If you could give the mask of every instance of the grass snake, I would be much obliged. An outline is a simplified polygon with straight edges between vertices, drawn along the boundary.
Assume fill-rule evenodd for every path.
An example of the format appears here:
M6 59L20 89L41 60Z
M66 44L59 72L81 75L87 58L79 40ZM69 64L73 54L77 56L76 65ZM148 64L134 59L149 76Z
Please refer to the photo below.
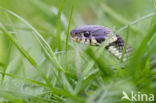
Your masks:
M105 47L105 49L106 49L112 54L119 59L121 59L122 55L122 53L124 46L125 42L122 38L122 37L112 31L110 28L98 25L84 25L86 26L81 26L74 29L70 32L72 40L77 42L90 45L94 46L98 46L102 44L105 40L109 39ZM132 53L133 50L132 49L129 45L127 45L124 56L123 61L126 61L128 57L129 58ZM110 38L108 37L112 34L116 34L114 35Z

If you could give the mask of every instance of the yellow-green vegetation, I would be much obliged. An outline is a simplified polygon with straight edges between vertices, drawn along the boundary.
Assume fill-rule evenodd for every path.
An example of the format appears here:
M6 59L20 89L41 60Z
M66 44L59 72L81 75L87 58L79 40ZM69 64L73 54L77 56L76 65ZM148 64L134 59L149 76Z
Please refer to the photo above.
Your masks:
M0 36L0 61L2 66L2 63L4 59L5 53L4 42L4 38L2 34Z
M77 103L131 103L133 102L148 103L151 95L156 96L156 0L1 0L0 3L0 103ZM122 56L124 55L126 46L127 44L134 48L134 56L126 62L122 62L122 60L118 60L112 55L104 49L107 39L102 45L98 47L75 43L70 38L70 30L82 25L102 25L110 28L124 38L126 44ZM126 92L130 99L131 100L121 99ZM131 93L135 92L137 96L135 99L131 99ZM140 99L142 94L146 94L149 99L144 98L144 100Z

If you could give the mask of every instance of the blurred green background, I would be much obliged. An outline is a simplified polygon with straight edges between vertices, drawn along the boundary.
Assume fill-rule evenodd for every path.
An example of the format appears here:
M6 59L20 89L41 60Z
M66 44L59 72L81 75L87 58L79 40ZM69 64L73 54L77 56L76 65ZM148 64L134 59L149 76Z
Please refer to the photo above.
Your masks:
M56 93L50 92L48 86L43 86L39 83L31 80L35 80L44 83L42 76L33 68L37 67L32 66L30 61L22 54L19 51L5 35L0 31L0 70L2 75L4 72L9 73L4 77L0 76L1 85L0 94L0 103L2 98L7 101L20 103L51 102L63 102L72 103L76 102L107 103L120 103L121 91L124 90L137 90L149 93L152 91L156 91L156 85L155 81L147 81L154 77L148 75L141 81L137 82L141 77L137 74L135 79L124 80L126 77L129 78L125 72L118 71L113 77L110 77L110 81L105 83L98 71L100 71L96 65L96 61L90 59L86 54L85 49L89 47L82 44L77 44L71 41L69 36L67 58L65 53L66 51L66 37L68 33L68 25L70 20L71 20L70 30L82 25L101 25L109 27L114 31L116 31L135 20L151 13L155 13L154 5L151 0L0 0L0 25L3 25L7 29L7 33L12 34L13 38L24 48L37 63L42 70L41 70L45 75L53 86L60 89L60 91L66 91L61 95ZM135 24L129 31L128 45L129 44L136 50L142 42L142 41L149 32L151 25L155 22L155 18L150 17ZM30 26L25 25L25 23L16 17L6 12L3 8L7 9L15 13L31 24L44 38L56 56L57 60L64 70L68 70L67 73L63 74L59 71L55 59L50 60L44 51L40 43L33 34L35 30L31 30ZM118 61L113 56L106 52L103 55L103 61L111 68L121 68ZM103 87L107 88L111 91L109 95L101 94L100 90ZM123 30L120 34L124 39L126 38L127 30ZM156 51L155 48L149 48L151 55L155 55ZM143 68L141 63L137 66L132 67L133 69L138 68ZM72 18L70 19L72 7L73 6ZM60 21L58 12L61 13ZM154 42L152 47L154 47L156 43ZM150 71L145 71L143 72L147 73ZM144 82L148 84L148 86L144 84ZM119 75L119 78L114 77ZM155 35L153 40L155 41ZM114 96L112 101L112 95ZM90 48L97 49L92 47Z

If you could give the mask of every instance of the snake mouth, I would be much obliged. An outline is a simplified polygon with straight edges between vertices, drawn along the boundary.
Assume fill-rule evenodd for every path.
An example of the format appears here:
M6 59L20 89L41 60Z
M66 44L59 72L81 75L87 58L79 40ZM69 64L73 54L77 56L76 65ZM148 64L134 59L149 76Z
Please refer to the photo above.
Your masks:
M71 37L72 40L76 42L80 42L79 38L75 36L76 37Z
M71 36L71 38L73 41L77 41L77 38L75 34L76 33L70 32Z
M72 40L76 42L80 42L81 41L81 37L78 37L76 32L74 32L73 29L70 33L71 37Z
M71 37L72 40L78 43L87 44L88 45L95 46L99 46L100 45L94 37L89 38L85 37L73 36L75 37Z
M80 37L76 36L71 36L71 39L76 42L80 43L84 42L83 43L85 42L85 38Z

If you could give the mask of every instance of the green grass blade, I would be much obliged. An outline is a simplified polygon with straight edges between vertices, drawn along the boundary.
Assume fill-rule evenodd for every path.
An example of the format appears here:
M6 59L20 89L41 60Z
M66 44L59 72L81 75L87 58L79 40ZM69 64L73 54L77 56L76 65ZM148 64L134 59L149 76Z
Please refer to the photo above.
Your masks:
M12 45L13 44L9 43L8 55L7 56L6 64L3 70L4 74L6 72L9 62L12 49ZM15 33L16 30L11 19L8 15L8 13L6 13L6 16L9 22L13 25L12 28ZM5 74L2 75L1 85L3 85L4 80L5 78Z
M8 54L5 66L4 67L3 72L5 73L7 69L9 63L11 52L12 44L10 43L8 51ZM2 86L5 78L5 74L2 74L1 84Z
M125 41L124 46L122 51L122 55L120 61L120 63L122 63L125 55L128 42L129 29L130 28L128 28Z
M70 30L70 26L71 24L72 18L74 7L74 5L72 5L72 7L69 20L67 31L66 40L66 46L65 50L66 60L66 66L67 72L69 70L68 63L68 41L69 37L70 33L69 35Z
M58 48L59 52L61 49L61 34L60 30L61 26L60 25L61 21L60 23L62 9L64 5L66 0L62 0L62 1L59 7L57 19L57 40Z
M102 76L105 78L110 78L111 76L111 72L110 68L107 67L100 57L100 56L97 57L95 56L96 52L95 54L91 48L89 48L86 50L86 54L93 60L94 60L94 62L98 65L99 69L102 73Z
M153 5L155 9L156 12L156 5L155 0L152 0Z
M146 15L135 20L131 22L127 25L123 27L116 31L116 33L118 33L124 30L129 27L129 26L137 23L141 21L156 15L156 13L155 12L151 12L153 13L150 13Z
M0 72L1 75L5 75L13 78L22 79L20 80L25 81L31 83L36 84L40 86L47 87L47 85L38 81L33 80L25 78L26 77L21 77L13 74L2 72Z
M99 73L98 72L100 71L96 70L94 70L96 71L91 74L89 74L89 72L93 66L95 64L92 62L90 62L87 67L83 73L80 77L74 91L75 94L81 93L79 92L82 91L87 85L88 87L88 83L98 76L99 78Z
M66 76L62 71L61 75L65 89L66 89L72 93L73 93L73 89Z
M17 103L25 103L24 100L25 102L25 97L30 98L28 99L34 100L40 102L38 101L45 103L51 103L51 101L37 96L30 95L28 94L15 91L4 90L0 89L0 95L4 97L6 97L11 101L15 101Z
M9 102L20 103L24 103L24 100L20 98L17 98L19 97L12 95L14 94L7 93L3 90L0 90L0 97L6 98L8 98L1 101L3 103L4 102L5 103L6 101Z

